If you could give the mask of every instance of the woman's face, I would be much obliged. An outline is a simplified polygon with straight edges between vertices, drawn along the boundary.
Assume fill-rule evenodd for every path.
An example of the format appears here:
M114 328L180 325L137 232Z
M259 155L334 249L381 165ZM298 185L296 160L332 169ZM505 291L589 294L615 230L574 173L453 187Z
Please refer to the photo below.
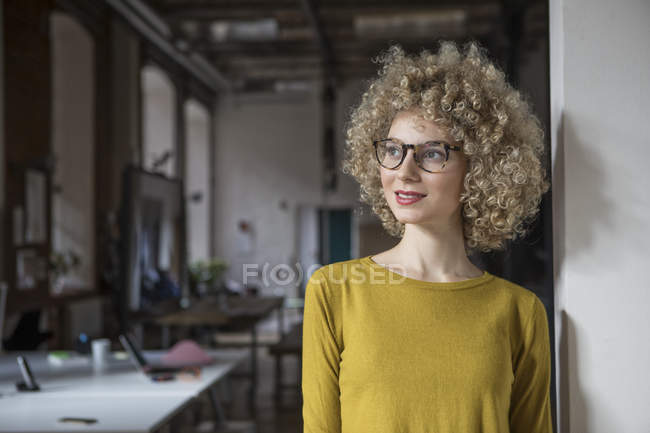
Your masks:
M396 169L386 169L380 165L381 180L386 200L397 220L404 224L414 224L438 227L456 222L460 215L460 200L467 163L463 152L450 150L448 161L442 172L432 173L422 170L416 163L413 156L413 150L409 149L403 163ZM460 145L460 143L453 141L448 133L433 122L421 119L413 111L401 111L394 117L387 137L396 138L407 144L418 144L434 140L444 141L452 145ZM397 191L411 192L425 194L418 200L398 197Z

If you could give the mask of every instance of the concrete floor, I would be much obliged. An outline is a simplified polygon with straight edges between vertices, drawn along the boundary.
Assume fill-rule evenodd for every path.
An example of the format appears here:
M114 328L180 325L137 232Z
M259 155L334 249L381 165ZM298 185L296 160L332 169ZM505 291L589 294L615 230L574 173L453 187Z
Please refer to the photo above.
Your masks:
M283 356L283 374L282 383L286 385L294 384L294 386L284 387L282 393L282 400L278 407L275 400L275 358L269 354L268 345L279 341L278 316L274 314L258 324L257 329L259 346L257 351L258 369L258 386L255 404L255 413L251 413L248 407L248 390L251 381L247 378L230 378L230 385L231 405L224 401L223 407L228 420L253 420L257 426L257 433L302 433L302 411L298 379L299 359L295 356ZM250 337L248 333L217 334L217 348L222 344L241 344L245 346ZM302 317L294 311L284 311L285 331L301 321ZM247 372L250 368L250 363L244 363L232 372ZM229 392L223 393L226 401Z
M302 417L300 403L300 397L297 386L298 369L298 360L293 356L283 356L283 384L296 384L296 388L284 388L280 407L276 408L274 392L274 383L275 359L269 355L267 347L260 347L258 351L258 389L255 407L255 414L251 414L248 408L248 392L249 380L245 378L231 378L232 401L231 405L224 404L224 409L228 418L234 420L253 419L257 424L258 429L257 433L297 433L302 432Z

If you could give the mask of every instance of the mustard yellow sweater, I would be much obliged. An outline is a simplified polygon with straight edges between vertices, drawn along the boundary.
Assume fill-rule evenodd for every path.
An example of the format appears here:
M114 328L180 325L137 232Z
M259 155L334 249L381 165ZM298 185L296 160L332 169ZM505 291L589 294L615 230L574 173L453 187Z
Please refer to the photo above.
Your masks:
M533 292L485 271L482 276L458 282L426 282L405 277L373 261L370 256L320 267L310 278L306 288L303 329L302 367L303 417L305 433L552 433L550 394L550 345L548 324L544 305Z

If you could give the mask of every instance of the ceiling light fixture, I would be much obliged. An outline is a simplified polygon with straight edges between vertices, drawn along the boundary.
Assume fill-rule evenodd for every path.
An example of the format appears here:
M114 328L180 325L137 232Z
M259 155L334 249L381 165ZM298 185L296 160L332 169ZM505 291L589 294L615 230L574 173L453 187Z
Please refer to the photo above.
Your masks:
M357 15L354 19L354 28L357 36L368 38L375 38L398 37L402 38L425 37L430 37L445 33L464 32L468 14L462 9L440 9L442 10L388 14Z
M211 23L210 28L211 35L217 42L236 41L263 41L277 39L279 32L277 20L273 18L264 19L249 21L216 21Z

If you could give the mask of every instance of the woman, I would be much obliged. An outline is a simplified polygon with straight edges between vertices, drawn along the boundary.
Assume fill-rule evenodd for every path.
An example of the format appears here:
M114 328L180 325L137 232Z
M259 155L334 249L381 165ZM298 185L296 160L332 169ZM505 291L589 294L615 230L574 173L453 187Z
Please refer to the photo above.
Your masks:
M375 255L324 266L311 275L306 289L303 329L302 379L304 432L309 433L425 433L552 433L550 394L550 342L545 307L534 292L475 267L467 257L471 252L504 249L505 241L525 234L538 209L542 194L549 188L541 162L543 151L542 130L527 104L474 42L459 50L455 44L443 41L437 54L424 50L417 56L409 56L396 44L378 59L384 65L352 114L347 131L347 155L342 169L360 182L362 199L370 205L390 234L402 238L395 247Z

